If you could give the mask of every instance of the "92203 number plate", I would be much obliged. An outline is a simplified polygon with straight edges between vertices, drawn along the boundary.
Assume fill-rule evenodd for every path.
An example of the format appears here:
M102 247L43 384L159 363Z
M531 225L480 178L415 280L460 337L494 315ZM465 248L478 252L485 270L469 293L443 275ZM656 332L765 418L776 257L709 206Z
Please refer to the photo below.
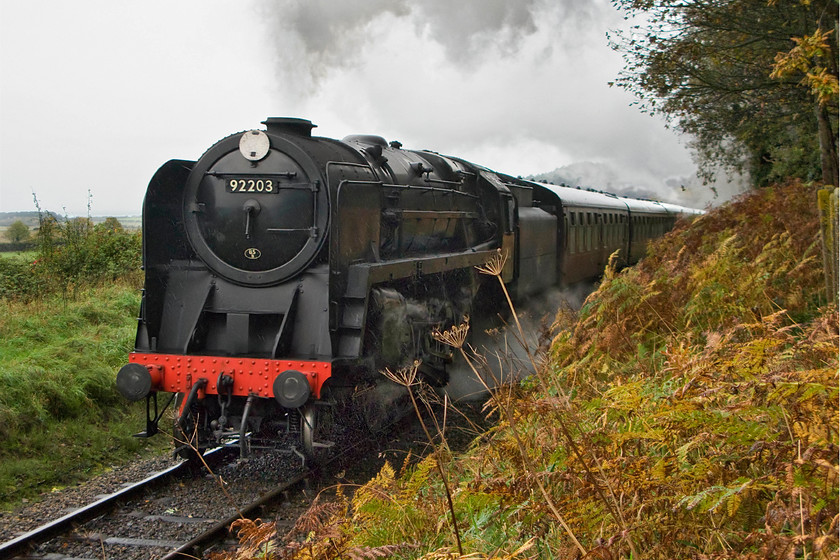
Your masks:
M225 182L227 192L236 193L274 193L278 192L278 186L275 179L251 178L231 177L226 179Z

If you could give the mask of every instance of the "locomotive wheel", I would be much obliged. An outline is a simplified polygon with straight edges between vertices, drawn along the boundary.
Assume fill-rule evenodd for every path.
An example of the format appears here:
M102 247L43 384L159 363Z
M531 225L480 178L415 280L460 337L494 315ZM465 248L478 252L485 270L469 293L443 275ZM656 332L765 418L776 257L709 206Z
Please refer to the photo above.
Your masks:
M332 435L333 425L333 406L322 401L317 401L304 407L301 417L301 434L303 449L305 456L316 464L322 464L329 455L335 443L329 439Z

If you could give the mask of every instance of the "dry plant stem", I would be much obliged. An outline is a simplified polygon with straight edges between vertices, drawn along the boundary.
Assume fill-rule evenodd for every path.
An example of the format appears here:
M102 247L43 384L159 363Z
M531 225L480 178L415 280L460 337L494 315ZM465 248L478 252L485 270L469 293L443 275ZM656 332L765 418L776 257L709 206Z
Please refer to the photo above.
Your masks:
M463 556L464 554L462 546L449 484L442 465L442 458L440 452L426 426L410 386L408 390L413 406L426 436L430 443L433 447L436 459L436 465L441 477L445 491L452 521L453 530L459 554Z
M440 451L426 425L412 389L417 372L419 362L416 362L410 370L402 370L396 374L386 369L383 373L391 380L407 388L407 390L414 409L426 437L432 447L435 458L436 467L441 477L445 492L451 517L454 536L456 540L456 544L460 555L464 555L453 502L451 492L446 475L443 469L442 458Z
M508 305L512 312L519 334L521 343L527 354L534 371L540 378L540 380L547 389L548 387L542 377L540 369L538 369L536 363L529 346L526 342L525 335L517 314L514 310L514 307L508 291L500 274L497 274L496 277L502 289L507 301Z
M516 422L510 411L510 407L504 405L496 391L491 390L490 388L476 369L464 350L462 345L458 347L462 356L473 372L476 377L496 402L500 412L504 411L524 464L529 473L536 482L541 493L552 513L570 537L581 553L586 556L587 551L581 544L555 505L553 500L537 475L536 470L519 435Z
M444 414L443 423L439 423L432 409L432 404L429 402L428 393L420 397L421 402L423 403L431 419L434 424L435 430L439 437L441 446L446 452L448 456L451 456L451 450L445 437L446 415L449 405L448 396L444 396L444 402L442 403Z
M601 485L595 476L567 427L564 419L558 410L556 418L566 441L581 464L601 500L619 524L631 550L634 559L639 557L630 534L619 504L612 489L604 477L603 482L608 486L613 502L611 503L602 492ZM523 344L544 391L548 391L549 385L545 379L542 370L538 369L529 347L525 342L525 336L514 305L507 289L501 276L502 269L507 256L503 255L493 259L483 267L476 267L481 273L493 275L497 278L513 316ZM512 423L511 427L518 445L522 446L518 435ZM460 348L462 354L467 361L472 366L462 348ZM509 410L505 409L510 423L512 419ZM483 378L472 368L483 384ZM541 490L545 494L544 488L537 480ZM598 469L604 474L599 464ZM559 394L564 394L557 388ZM497 404L502 405L497 399ZM523 447L519 450L523 452Z
M508 256L507 254L502 254L500 250L498 253L482 266L475 267L480 273L496 277L505 296L509 308L512 312L519 334L520 342L527 354L533 369L545 391L548 391L549 385L544 377L542 370L538 368L529 346L526 342L526 338L511 298L501 274ZM555 389L559 395L565 395L559 386L555 385Z
M805 534L805 525L803 501L802 492L802 488L797 489L799 501L800 527L800 533L804 543L806 539ZM801 440L797 440L797 456L798 462L802 463L801 444ZM803 560L808 560L807 550L806 551L803 546Z

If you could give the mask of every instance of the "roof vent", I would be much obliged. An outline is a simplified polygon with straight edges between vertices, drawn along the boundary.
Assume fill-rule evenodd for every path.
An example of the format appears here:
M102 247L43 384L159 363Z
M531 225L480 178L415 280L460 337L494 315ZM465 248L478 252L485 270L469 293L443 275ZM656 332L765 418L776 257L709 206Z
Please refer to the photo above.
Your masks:
M262 124L266 125L266 129L270 133L287 134L305 137L311 137L311 130L317 126L310 121L305 119L282 117L268 117Z

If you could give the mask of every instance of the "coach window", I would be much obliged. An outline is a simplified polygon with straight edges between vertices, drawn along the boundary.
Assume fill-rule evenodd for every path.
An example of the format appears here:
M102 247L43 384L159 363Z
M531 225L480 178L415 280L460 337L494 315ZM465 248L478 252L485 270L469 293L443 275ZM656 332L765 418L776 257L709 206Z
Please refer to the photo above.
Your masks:
M581 211L581 251L584 252L588 250L589 226L589 214Z
M619 226L620 220L620 215L614 213L613 218L613 240L616 245L619 244L620 236L620 230Z
M568 212L568 234L567 238L568 250L569 253L575 253L575 231L576 227L575 212Z
M610 217L612 217L608 214L604 214L603 218L604 224L604 236L603 245L605 248L608 247L612 244L612 229Z
M583 252L585 249L585 217L583 212L577 212L576 242L576 252Z
M604 213L598 213L595 215L597 228L595 234L595 240L597 247L595 248L601 249L605 247L606 237L606 227L605 229L606 217Z

